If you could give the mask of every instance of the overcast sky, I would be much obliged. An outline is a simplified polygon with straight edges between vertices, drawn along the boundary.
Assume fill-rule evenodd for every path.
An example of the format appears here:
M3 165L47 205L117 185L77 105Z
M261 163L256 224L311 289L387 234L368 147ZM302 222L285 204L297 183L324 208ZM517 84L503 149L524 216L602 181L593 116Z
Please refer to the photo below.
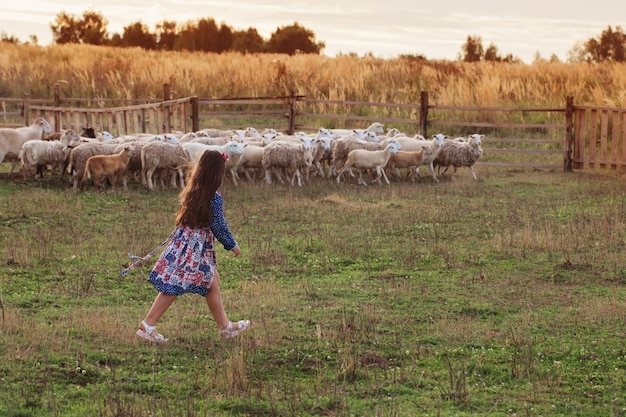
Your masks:
M181 23L202 18L213 18L218 24L223 23L236 30L254 28L267 40L277 28L297 23L314 32L317 41L323 41L327 47L321 52L332 57L339 53L355 52L360 56L367 53L383 58L390 58L402 54L421 54L430 59L455 59L469 34L482 37L484 47L495 44L501 55L512 54L530 64L538 51L544 59L556 54L561 61L566 59L567 53L576 43L597 36L610 25L614 27L626 25L626 0L529 0L514 2L490 0L446 0L432 1L410 0L213 0L111 0L89 4L81 0L4 0L0 6L0 32L27 42L30 35L36 35L40 45L49 45L53 39L50 24L62 10L79 18L85 10L93 10L100 13L109 21L108 32L123 34L123 27L141 20L154 33L156 23L166 20Z

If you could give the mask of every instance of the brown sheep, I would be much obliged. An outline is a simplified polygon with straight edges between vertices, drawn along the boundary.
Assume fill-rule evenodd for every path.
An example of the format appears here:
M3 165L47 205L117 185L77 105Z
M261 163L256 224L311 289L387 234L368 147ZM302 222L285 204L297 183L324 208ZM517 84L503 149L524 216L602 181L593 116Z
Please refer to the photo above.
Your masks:
M86 163L80 189L82 191L86 183L93 173L93 184L95 188L100 189L100 181L105 177L110 178L113 190L117 192L117 180L119 175L124 173L129 161L129 153L131 150L131 145L126 145L119 153L111 155L96 155L89 158Z
M399 179L401 178L400 169L404 168L408 169L406 174L408 180L410 175L414 180L417 175L419 166L423 164L428 155L432 154L432 149L424 147L417 151L401 151L391 156L387 163L387 168Z

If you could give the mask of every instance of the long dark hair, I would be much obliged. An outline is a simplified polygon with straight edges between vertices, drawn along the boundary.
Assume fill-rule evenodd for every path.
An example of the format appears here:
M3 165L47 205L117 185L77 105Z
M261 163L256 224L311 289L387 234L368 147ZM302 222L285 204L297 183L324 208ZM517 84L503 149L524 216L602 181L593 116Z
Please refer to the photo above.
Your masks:
M210 202L221 185L225 174L225 162L221 152L212 150L210 151L205 151L193 168L187 180L187 184L180 194L180 198L181 204L177 214L176 222L176 226L184 225L192 228L209 226L213 214L211 209Z

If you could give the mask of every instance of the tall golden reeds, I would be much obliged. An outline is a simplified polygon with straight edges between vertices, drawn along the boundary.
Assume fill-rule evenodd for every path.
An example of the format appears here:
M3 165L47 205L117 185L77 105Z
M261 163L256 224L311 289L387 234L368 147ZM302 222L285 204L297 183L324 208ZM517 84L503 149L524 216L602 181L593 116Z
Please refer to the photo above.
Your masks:
M4 44L0 52L0 97L20 97L27 93L36 98L52 98L55 83L60 85L62 97L73 97L141 99L161 98L164 83L170 84L174 97L194 95L207 98L272 96L294 93L314 98L397 103L418 103L421 90L428 90L431 103L440 105L493 106L563 106L564 96L573 95L577 104L626 107L626 65L614 63L599 64L550 62L538 62L533 64L471 63L444 61L423 61L406 58L385 59L344 55L333 58L313 55L290 56L265 54L165 52L146 51L135 48L119 48L84 45L64 45L42 46Z

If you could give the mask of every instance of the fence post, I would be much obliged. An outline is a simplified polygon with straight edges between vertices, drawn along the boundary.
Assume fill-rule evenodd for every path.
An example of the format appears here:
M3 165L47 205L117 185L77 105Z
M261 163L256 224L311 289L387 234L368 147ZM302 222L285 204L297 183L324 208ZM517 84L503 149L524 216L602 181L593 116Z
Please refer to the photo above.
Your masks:
M171 108L168 106L162 105L162 109L164 118L164 125L161 131L157 133L165 133L171 131ZM164 90L163 101L165 102L171 100L171 91L169 83L164 83Z
M58 109L60 106L60 87L59 83L55 83L54 88L54 107L57 108L54 112L54 126L53 130L56 131L60 131L61 125L61 113Z
M564 150L565 148L564 161L564 172L572 172L573 168L572 151L574 140L574 107L573 96L566 96L566 128L565 143Z
M30 104L29 102L30 98L30 94L25 92L24 96L23 107L22 109L23 113L24 126L29 126L30 124Z
M295 127L296 125L295 121L296 111L296 106L297 100L294 92L292 91L288 99L288 120L287 135L293 135L295 131Z
M196 132L200 130L199 123L199 100L197 96L192 96L191 99L191 104L192 132Z
M427 138L427 130L428 108L428 91L421 91L420 98L420 104L419 127L419 133L425 138Z

